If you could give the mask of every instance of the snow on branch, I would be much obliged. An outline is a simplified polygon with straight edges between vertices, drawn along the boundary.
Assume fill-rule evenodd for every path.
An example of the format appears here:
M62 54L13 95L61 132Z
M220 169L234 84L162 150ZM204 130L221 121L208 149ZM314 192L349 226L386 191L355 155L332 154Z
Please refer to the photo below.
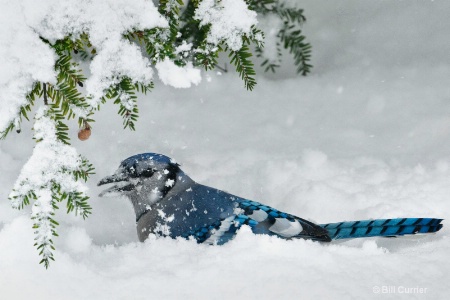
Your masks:
M158 71L159 78L164 84L172 86L178 88L189 88L193 84L198 85L201 81L201 76L200 71L192 66L192 63L189 63L184 67L177 66L174 62L167 58L162 61L157 63L155 67Z
M74 211L85 217L90 214L90 207L87 203L86 186L77 179L82 178L86 179L93 169L77 152L74 148L62 142L58 136L61 125L50 116L52 108L42 107L37 111L34 127L35 132L34 137L38 142L28 162L24 165L9 197L13 208L19 209L33 201L32 216L34 223L36 245L40 251L43 263L48 267L49 259L53 259L52 251L53 247L52 237L56 235L55 227L58 223L53 219L56 203L67 199L68 211Z
M127 76L135 82L150 83L152 76L152 71L149 60L143 56L139 48L123 38L123 34L136 28L143 30L158 27L168 27L167 20L161 16L153 2L144 0L101 0L91 1L87 0L71 1L45 0L41 1L17 0L0 6L0 64L3 69L0 73L0 98L2 102L0 109L0 132L5 131L14 120L18 119L21 107L27 104L26 95L30 92L35 81L55 83L56 79L54 67L57 57L51 49L58 41L70 37L73 41L84 35L89 36L89 44L95 51L96 55L90 65L91 77L86 83L86 88L91 99L89 103L93 106L97 106L104 91L108 86L116 84L117 78L121 76Z
M195 13L195 19L199 20L201 26L210 25L210 30L208 33L207 41L213 45L217 45L224 40L225 42L231 50L236 51L240 50L243 45L242 36L251 34L251 28L257 24L256 12L250 10L244 0L224 0L220 1L212 0L202 0Z

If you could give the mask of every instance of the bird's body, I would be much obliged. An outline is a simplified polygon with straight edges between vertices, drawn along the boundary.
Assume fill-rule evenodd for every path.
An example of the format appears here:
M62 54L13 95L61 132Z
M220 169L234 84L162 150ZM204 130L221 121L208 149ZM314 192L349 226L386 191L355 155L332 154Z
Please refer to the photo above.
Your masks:
M98 185L117 182L118 184L104 191L99 195L113 194L118 192L126 195L131 201L135 211L139 240L144 241L150 233L164 236L189 238L193 237L199 242L215 244L222 244L233 238L239 228L244 224L249 225L254 233L273 235L288 239L295 238L302 238L325 242L335 239L377 236L393 236L418 233L436 232L442 228L441 219L425 218L412 218L373 220L345 222L319 225L254 201L242 198L217 189L196 183L180 169L177 163L164 155L152 153L146 153L133 156L123 161L114 175L106 177L100 181Z

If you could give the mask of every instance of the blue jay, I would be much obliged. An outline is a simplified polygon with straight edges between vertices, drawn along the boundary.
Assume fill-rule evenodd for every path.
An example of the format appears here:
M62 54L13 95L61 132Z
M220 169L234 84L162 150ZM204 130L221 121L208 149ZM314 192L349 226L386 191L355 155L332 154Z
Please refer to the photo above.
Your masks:
M234 237L238 229L243 225L249 225L254 233L272 235L287 239L296 238L310 239L315 241L328 242L337 239L382 236L388 237L419 233L437 232L442 228L441 219L427 218L408 218L355 221L326 224L317 224L257 202L239 197L217 189L196 183L180 169L180 165L170 158L161 154L151 153L145 153L132 156L123 161L115 173L102 179L97 185L115 183L115 185L103 191L99 196L122 194L127 196L132 202L136 216L137 229L139 240L144 241L151 233L164 236L188 238L192 237L200 243L221 244L225 243Z

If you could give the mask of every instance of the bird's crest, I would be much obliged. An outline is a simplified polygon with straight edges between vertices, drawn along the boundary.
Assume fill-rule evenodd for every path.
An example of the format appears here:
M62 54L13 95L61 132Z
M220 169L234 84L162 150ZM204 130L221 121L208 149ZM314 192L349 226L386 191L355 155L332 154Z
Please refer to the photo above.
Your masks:
M153 153L144 153L140 154L134 155L128 158L121 162L121 166L124 167L130 167L137 163L145 161L149 161L148 162L150 165L155 164L161 164L174 165L179 166L179 164L173 159L161 154Z

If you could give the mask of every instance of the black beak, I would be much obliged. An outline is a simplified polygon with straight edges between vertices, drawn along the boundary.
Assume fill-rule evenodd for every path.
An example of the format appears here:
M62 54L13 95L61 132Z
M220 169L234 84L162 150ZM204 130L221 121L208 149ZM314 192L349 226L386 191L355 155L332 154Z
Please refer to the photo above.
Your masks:
M99 181L97 185L99 186L102 185L112 183L125 181L129 178L127 176L120 174L115 174L113 175L104 177L104 178Z
M98 182L98 186L111 183L120 183L102 191L99 195L99 197L108 196L113 196L117 194L134 190L136 188L134 184L128 181L129 177L123 174L119 173L120 174L116 174L109 176L105 177Z

